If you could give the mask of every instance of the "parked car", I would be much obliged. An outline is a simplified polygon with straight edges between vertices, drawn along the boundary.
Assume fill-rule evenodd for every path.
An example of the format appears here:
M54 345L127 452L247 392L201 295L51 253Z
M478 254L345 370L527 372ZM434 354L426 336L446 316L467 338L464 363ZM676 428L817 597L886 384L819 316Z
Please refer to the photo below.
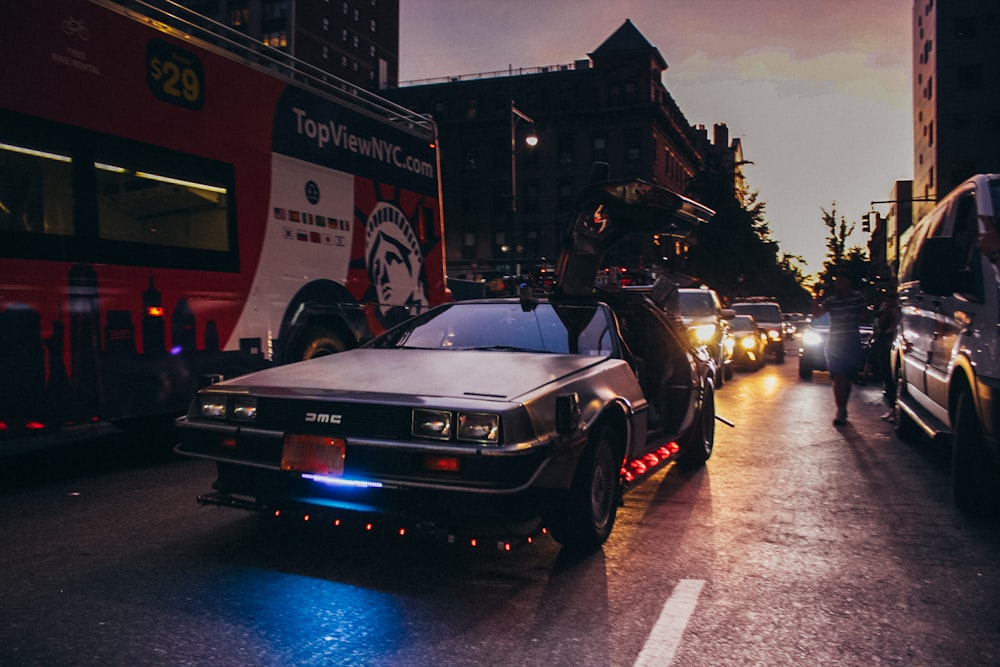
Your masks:
M684 329L664 308L670 289L595 290L594 282L606 246L629 231L649 231L667 223L690 230L713 212L668 190L637 181L590 186L580 197L580 210L568 232L552 294L543 299L523 290L521 297L457 302L440 306L401 324L357 349L216 383L201 390L178 425L181 454L213 460L219 469L214 492L201 496L201 502L315 519L376 516L383 520L461 536L490 528L508 535L539 519L555 539L571 549L593 550L611 534L622 493L670 461L689 469L704 465L714 447L716 366L703 349L692 346Z
M733 349L733 366L741 369L756 370L764 365L768 339L766 334L757 324L753 317L748 315L735 315L729 322L731 334L734 342Z
M811 380L814 371L827 371L825 348L830 326L830 318L829 313L824 313L811 320L806 328L802 330L798 347L799 367L798 371L800 379ZM871 323L867 322L859 326L860 337L863 343L867 343L872 335L873 328ZM868 366L867 362L855 381L864 382L867 376Z
M975 242L987 224L995 224L1000 207L1000 174L980 174L964 182L942 199L932 211L911 228L904 240L899 269L899 298L901 317L892 355L892 366L897 385L897 431L904 439L921 432L952 445L951 483L956 503L963 510L974 513L995 513L1000 507L997 490L1000 486L1000 345L1000 289L995 266L980 253Z
M784 363L785 357L785 342L782 312L779 303L771 301L756 300L751 301L732 303L732 309L738 314L752 315L758 325L767 332L768 338L767 353L778 363Z
M693 344L706 346L717 367L722 370L718 378L717 386L721 386L724 382L732 377L732 366L734 350L734 342L728 322L736 313L730 309L724 309L716 292L706 288L680 288L677 293L681 318L691 334Z

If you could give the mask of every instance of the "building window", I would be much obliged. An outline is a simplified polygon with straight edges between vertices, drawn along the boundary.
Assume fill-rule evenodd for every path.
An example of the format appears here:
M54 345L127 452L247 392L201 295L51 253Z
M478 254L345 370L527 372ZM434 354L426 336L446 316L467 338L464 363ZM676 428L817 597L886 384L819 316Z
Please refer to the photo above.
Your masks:
M474 259L476 255L476 236L474 232L465 232L462 237L463 238L462 251L462 259Z
M558 162L560 166L569 166L573 164L575 155L574 145L575 143L573 135L566 133L560 133L557 139L557 146Z
M349 3L345 1L345 2L342 3L342 12L345 16L348 15L349 11Z
M360 14L358 9L354 9L353 14L353 18L356 23L360 20Z
M329 59L329 47L325 45L322 48L322 57L325 61Z
M348 32L346 28L343 28L341 34L341 38L343 42L347 42L348 38Z
M575 185L572 179L560 179L557 183L557 206L560 212L570 210L573 204L575 195Z
M370 32L375 33L377 32L377 23L375 19L370 20Z
M359 37L356 35L354 35L352 41L352 45L356 50L359 46Z
M557 101L558 110L563 111L572 111L576 109L576 92L574 88L570 86L564 86L559 89Z
M330 24L329 19L328 17L323 17L322 22L322 29L325 31L329 31Z
M606 162L608 158L607 147L607 139L603 136L595 136L593 139L593 161L597 161Z
M465 106L466 110L465 115L466 119L473 119L477 118L478 114L478 101L474 98L470 98L466 100L466 104Z
M630 128L625 130L624 135L624 157L626 161L639 161L641 158L641 135L639 130L635 128Z

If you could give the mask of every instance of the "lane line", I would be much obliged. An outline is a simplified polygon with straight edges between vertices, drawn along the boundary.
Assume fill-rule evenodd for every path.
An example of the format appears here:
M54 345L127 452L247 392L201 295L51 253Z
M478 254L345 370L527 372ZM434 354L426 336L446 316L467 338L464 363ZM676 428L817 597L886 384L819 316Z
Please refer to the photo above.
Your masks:
M672 660L680 643L684 631L696 606L705 581L685 579L679 582L666 602L642 650L634 663L634 667L666 667Z

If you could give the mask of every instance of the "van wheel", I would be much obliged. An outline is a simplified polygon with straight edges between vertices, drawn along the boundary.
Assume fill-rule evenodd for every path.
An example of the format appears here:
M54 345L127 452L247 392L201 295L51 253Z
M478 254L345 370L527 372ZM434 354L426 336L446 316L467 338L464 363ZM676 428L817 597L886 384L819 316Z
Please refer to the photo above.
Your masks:
M997 494L994 489L998 477L996 465L992 462L983 443L983 435L971 393L967 390L962 390L957 401L953 421L952 488L956 506L964 513L975 516L984 516L992 514L996 511Z
M620 481L621 463L615 460L613 445L614 432L609 426L603 426L592 438L580 462L572 485L564 501L545 520L552 537L566 548L575 552L587 553L597 550L608 538L614 525L621 492Z

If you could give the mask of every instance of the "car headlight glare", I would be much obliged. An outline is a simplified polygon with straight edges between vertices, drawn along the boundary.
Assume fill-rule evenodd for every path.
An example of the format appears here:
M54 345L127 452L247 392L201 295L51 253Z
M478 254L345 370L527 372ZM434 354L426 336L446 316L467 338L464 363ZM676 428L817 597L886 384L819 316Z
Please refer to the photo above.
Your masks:
M747 336L741 339L741 346L747 350L751 350L755 348L757 343L754 336Z
M224 420L227 416L227 398L223 395L205 395L199 397L198 412L199 416L210 419Z
M812 347L822 345L824 341L822 335L812 330L804 332L802 339L803 346Z
M776 341L781 339L781 331L778 329L770 329L768 332L768 336L772 341Z
M251 422L256 421L257 401L256 397L248 396L237 396L232 398L231 403L231 417L234 421Z
M417 409L412 412L412 434L417 437L431 438L442 440L450 439L452 432L452 415L449 411Z
M491 444L496 444L499 440L499 415L487 413L458 413L458 430L457 435L458 439Z
M716 333L716 326L713 324L706 324L692 327L692 332L696 340L701 343L706 343L712 340Z

